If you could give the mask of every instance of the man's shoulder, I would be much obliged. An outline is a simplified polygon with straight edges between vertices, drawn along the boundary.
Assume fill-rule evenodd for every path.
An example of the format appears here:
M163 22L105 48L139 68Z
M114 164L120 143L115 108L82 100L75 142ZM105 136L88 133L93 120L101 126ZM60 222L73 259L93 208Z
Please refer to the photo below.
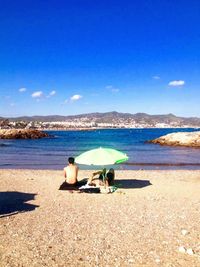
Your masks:
M64 170L73 169L78 169L78 166L74 164L75 165L71 165L64 167Z
M73 165L73 169L78 170L78 166L77 165Z

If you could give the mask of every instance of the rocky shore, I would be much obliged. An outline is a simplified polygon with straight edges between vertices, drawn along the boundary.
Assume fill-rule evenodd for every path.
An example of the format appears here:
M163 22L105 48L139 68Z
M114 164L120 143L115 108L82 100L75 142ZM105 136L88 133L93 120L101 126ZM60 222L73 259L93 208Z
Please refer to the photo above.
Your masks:
M0 129L0 139L37 139L45 137L49 137L50 136L46 133L38 130L26 129L8 129L4 130Z
M151 143L163 145L174 146L180 146L195 147L199 147L200 149L200 131L195 131L197 132L183 132L173 133L165 135L153 140L149 141Z

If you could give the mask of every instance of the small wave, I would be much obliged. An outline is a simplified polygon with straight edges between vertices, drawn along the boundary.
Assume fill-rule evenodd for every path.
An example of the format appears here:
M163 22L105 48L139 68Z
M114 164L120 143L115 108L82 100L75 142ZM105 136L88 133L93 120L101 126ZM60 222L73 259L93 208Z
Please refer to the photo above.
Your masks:
M10 146L10 144L4 143L0 143L0 147L5 147Z
M12 166L14 167L17 166L15 167L20 166L52 166L52 163L27 163L21 162L23 163L4 163L0 164L0 166ZM53 165L63 166L63 163L56 163Z

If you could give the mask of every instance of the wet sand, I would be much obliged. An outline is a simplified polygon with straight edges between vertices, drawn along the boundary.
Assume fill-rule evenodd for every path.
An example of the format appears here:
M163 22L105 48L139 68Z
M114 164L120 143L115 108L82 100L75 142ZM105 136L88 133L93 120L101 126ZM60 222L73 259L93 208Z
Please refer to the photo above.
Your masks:
M178 171L116 171L116 178L119 189L111 194L88 194L75 191L59 191L58 187L63 182L62 171L16 170L0 170L0 266L24 266L120 266L188 266L200 267L200 171L188 171L184 170ZM79 178L81 179L89 176L92 171L80 171Z

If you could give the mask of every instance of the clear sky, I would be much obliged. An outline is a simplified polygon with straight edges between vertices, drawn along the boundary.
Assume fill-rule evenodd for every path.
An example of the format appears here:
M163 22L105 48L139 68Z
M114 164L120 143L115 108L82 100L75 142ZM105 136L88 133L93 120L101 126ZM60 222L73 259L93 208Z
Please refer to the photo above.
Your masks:
M200 116L200 0L194 0L104 0L0 0L0 116L43 115L59 114L66 115L85 113L114 111L135 113L144 112L151 114L162 114L173 113L178 116Z

